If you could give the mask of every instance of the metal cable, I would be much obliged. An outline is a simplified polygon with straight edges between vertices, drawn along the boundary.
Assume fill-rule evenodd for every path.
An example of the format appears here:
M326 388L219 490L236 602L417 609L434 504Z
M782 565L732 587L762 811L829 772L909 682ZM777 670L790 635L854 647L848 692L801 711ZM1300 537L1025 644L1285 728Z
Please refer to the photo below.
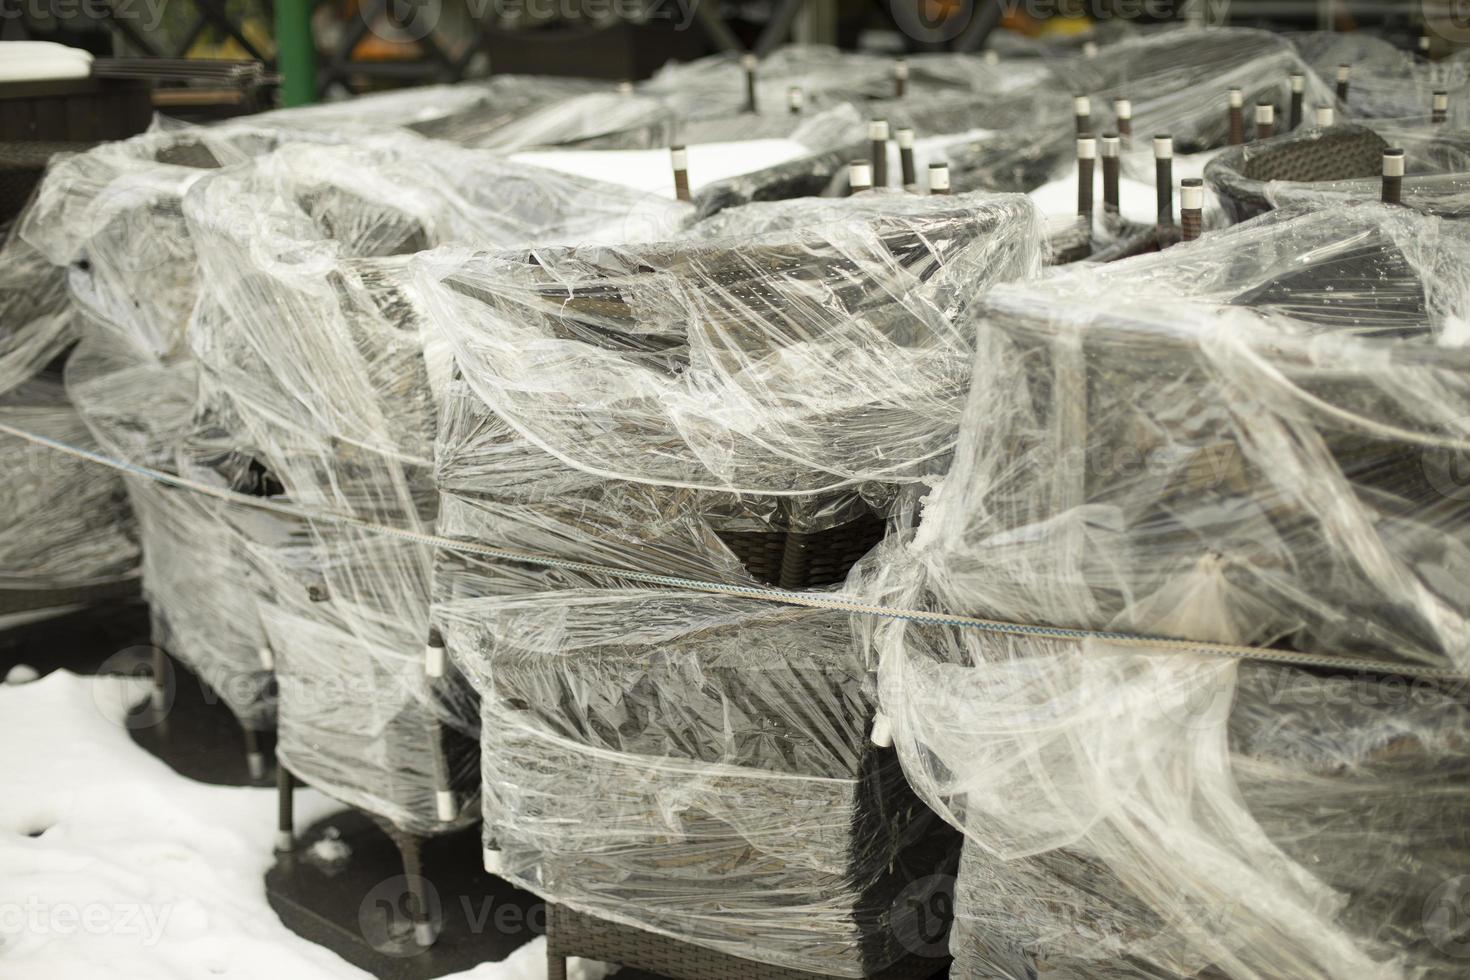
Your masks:
M246 495L113 458L1 423L0 432L128 474L240 505L300 519L353 527L433 547L499 559L625 579L639 583L766 600L791 605L869 615L930 625L978 629L992 634L1064 640L1098 640L1122 646L1291 665L1372 672L1437 681L1470 681L1470 675L1455 670L1349 656L1335 656L1113 631L1020 624L949 613L875 605L837 594L788 591L776 588L727 584L519 552L376 523L349 515L310 511L266 498Z

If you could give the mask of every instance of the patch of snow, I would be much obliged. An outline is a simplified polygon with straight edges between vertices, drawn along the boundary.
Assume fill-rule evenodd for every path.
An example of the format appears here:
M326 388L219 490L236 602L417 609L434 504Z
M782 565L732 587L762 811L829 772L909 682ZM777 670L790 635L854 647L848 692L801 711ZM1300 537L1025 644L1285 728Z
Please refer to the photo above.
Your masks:
M281 977L296 980L371 980L367 973L287 930L267 903L263 879L273 860L276 798L273 789L212 786L187 780L135 744L121 723L127 707L148 696L147 680L119 677L84 678L60 669L29 684L0 686L0 744L25 749L7 752L0 763L0 977L87 980L134 978ZM537 940L501 963L485 963L457 976L463 980L541 980L546 976L544 940ZM315 791L299 788L294 802L300 827L340 810L340 805ZM581 966L585 980L596 980L607 972L600 964Z
M306 858L321 866L335 866L344 862L352 855L352 849L340 836L340 832L334 827L328 827L324 832L322 838L313 843L307 851Z
M17 664L5 675L4 684L24 684L35 680L40 676L36 669L26 664Z
M670 154L667 149L651 150L575 150L529 151L512 155L512 160L611 183L619 184L672 199L676 196ZM697 191L704 185L779 164L806 155L811 151L795 140L776 138L723 143L698 144L687 147L689 180L692 191Z

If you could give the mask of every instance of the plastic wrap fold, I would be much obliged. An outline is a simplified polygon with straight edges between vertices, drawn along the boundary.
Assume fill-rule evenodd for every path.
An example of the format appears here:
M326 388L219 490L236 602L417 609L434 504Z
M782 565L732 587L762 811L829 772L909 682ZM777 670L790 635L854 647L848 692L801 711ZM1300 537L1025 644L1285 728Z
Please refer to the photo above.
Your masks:
M954 464L911 540L866 565L863 590L874 599L1035 625L1108 630L1306 651L1344 666L1315 670L1102 639L1057 639L864 620L880 664L880 693L907 776L921 796L968 836L957 895L956 976L1166 979L1176 977L1445 978L1464 975L1450 908L1470 866L1470 718L1463 687L1353 670L1349 656L1462 671L1470 669L1465 568L1470 557L1470 504L1456 464L1470 444L1470 362L1463 351L1470 240L1460 226L1400 209L1367 206L1306 214L1277 213L1163 253L1057 275L1023 289L999 286L976 306L976 372Z

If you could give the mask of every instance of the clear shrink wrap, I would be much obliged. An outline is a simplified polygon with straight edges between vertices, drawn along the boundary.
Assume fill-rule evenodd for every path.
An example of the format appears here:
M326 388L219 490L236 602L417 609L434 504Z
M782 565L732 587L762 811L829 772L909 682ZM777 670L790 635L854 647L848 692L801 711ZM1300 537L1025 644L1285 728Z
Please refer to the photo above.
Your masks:
M603 89L579 94L566 94L561 97L534 104L492 128L448 121L446 126L427 128L428 134L452 139L471 147L507 153L541 147L562 147L588 149L642 149L667 147L672 143L677 116L666 100L646 95Z
M142 546L143 593L149 604L153 642L190 668L221 698L246 728L265 731L272 726L275 710L270 654L258 611L264 584L237 523L250 512L212 497L165 485L148 477L123 476ZM101 450L111 458L156 469L222 489L263 495L266 478L245 450L241 422L222 397L201 395L197 365L186 357L166 364L109 345L107 336L86 339L67 362L66 390ZM110 474L92 464L79 463L93 480Z
M955 838L909 791L893 753L870 744L871 680L842 613L781 607L756 600L666 590L564 589L557 592L459 600L439 607L450 645L485 699L487 718L482 748L488 838L497 849L501 874L563 906L750 959L829 976L868 976L906 956L917 939L909 902L928 904L950 878Z
M1333 100L1333 88L1310 68L1290 41L1273 32L1235 28L1201 30L1175 30L1151 33L1104 47L1096 58L1074 58L1054 62L1052 68L1062 92L1090 96L1094 132L1100 134L1112 128L1114 99L1123 98L1131 101L1134 151L1129 162L1151 160L1150 137L1155 133L1172 135L1176 153L1189 154L1226 146L1229 138L1228 95L1232 88L1240 89L1247 114L1260 102L1274 105L1278 131L1287 127L1292 74L1302 74L1306 107Z
M0 581L0 603L6 593L72 589L120 581L137 576L138 547L121 480L83 460L8 434L0 434ZM59 379L38 377L22 382L0 397L0 423L70 445L94 450L95 445L83 423L67 399Z
M251 125L232 123L223 126L155 129L127 140L102 144L84 153L62 156L53 161L33 203L19 224L20 237L54 265L65 269L71 298L86 316L79 328L83 336L108 336L112 345L121 345L160 361L186 356L184 334L198 295L197 257L181 211L181 199L190 186L207 172L247 162L289 139L326 139L330 136L284 133Z
M1445 91L1449 96L1449 113L1453 124L1462 125L1466 117L1467 86L1470 82L1464 63L1449 59L1439 62L1425 62L1385 40L1362 32L1311 32L1288 35L1302 55L1321 78L1334 82L1341 67L1348 66L1348 98L1345 106L1339 105L1337 110L1351 120L1429 118L1434 91Z
M433 533L439 509L431 471L439 401L451 375L447 349L421 314L407 271L412 253L455 240L498 248L544 241L591 241L671 234L689 217L690 207L405 134L373 134L347 146L288 144L250 166L219 172L197 183L183 201L190 234L199 251L203 295L189 332L190 350L240 409L252 445L291 500L306 508L418 532ZM414 833L431 833L478 818L477 699L452 670L436 669L428 622L433 549L417 540L313 521L309 532L255 542L275 600L261 611L280 674L279 756L297 777Z
M1240 88L1247 114L1259 102L1275 105L1278 132L1287 126L1292 73L1302 74L1306 107L1333 99L1331 87L1310 70L1291 43L1264 31L1225 28L1206 31L1178 30L1145 33L1102 48L1096 58L1049 58L1050 77L998 101L993 132L946 149L953 189L1028 192L1068 174L1076 159L1075 95L1089 98L1089 126L1094 135L1121 131L1116 115L1117 99L1129 102L1131 139L1124 139L1120 164L1122 176L1152 185L1156 179L1152 136L1170 134L1174 152L1181 157L1218 150L1227 144L1229 132L1227 101L1230 88ZM1183 159L1177 171L1189 169Z
M417 280L431 316L474 392L517 431L568 465L607 478L748 494L799 496L875 481L912 481L952 446L949 424L967 381L971 338L954 320L985 284L1034 275L1040 258L1039 221L1029 201L1019 196L968 195L927 199L898 194L753 205L716 216L716 234L740 239L617 247L549 248L514 254L447 248L419 257Z
M954 463L910 541L894 544L851 585L871 600L1034 626L1131 632L1142 638L1073 637L871 620L859 621L879 663L880 700L908 778L921 797L966 834L951 943L958 977L1139 980L1184 977L1444 980L1465 975L1456 914L1470 862L1470 715L1464 684L1415 676L1416 669L1470 670L1470 498L1456 464L1470 445L1470 362L1464 354L1470 239L1460 224L1373 205L1299 214L1280 212L1153 256L1068 271L1022 289L999 286L977 305L975 377ZM1266 647L1284 661L1205 654L1149 636ZM1373 658L1375 672L1357 670L1352 656Z
M0 246L0 394L7 392L39 374L75 340L74 320L67 304L64 274L12 230Z
M50 273L65 285L63 307L81 341L66 365L66 389L98 445L112 458L248 493L260 483L244 451L208 449L209 440L228 447L247 446L239 419L223 396L207 391L185 339L200 294L197 256L180 208L183 194L206 172L247 162L286 139L308 138L238 122L217 127L164 128L55 160L20 226L21 244L49 263ZM205 679L249 729L268 728L274 709L252 570L242 556L243 541L231 525L232 509L189 492L167 488L146 478L128 477L123 481L138 517L144 592L150 603L155 641ZM105 470L90 469L105 484Z
M890 194L832 201L805 200L730 208L673 243L490 254L452 247L418 257L418 285L435 326L449 335L463 378L449 385L438 439L439 532L454 539L552 558L741 585L824 588L840 581L948 455L972 340L953 326L975 295L999 279L1035 275L1041 256L1040 222L1026 198L978 195L938 199ZM502 871L560 905L746 958L829 975L865 976L913 951L911 902L927 903L947 882L954 840L900 782L892 753L869 745L872 679L853 646L845 614L796 610L749 600L637 588L616 573L495 560L446 548L436 560L434 618L450 657L481 692L486 844Z

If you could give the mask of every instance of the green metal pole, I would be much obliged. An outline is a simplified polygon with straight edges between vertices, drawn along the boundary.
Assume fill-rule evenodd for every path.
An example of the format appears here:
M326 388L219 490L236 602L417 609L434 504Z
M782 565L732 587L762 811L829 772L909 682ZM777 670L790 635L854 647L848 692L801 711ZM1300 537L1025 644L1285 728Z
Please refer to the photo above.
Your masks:
M285 107L308 104L315 100L316 54L311 27L312 0L276 0L275 11L276 47L277 67L282 76L282 96Z

